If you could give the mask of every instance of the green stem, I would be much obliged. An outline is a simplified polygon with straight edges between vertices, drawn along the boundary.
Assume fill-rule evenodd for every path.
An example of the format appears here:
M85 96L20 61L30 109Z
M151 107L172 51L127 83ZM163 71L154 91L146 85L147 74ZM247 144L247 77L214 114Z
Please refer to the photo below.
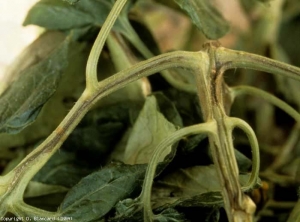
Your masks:
M3 177L11 178L10 185L7 190L6 193L10 192L10 196L16 200L22 200L25 189L27 185L31 179L59 148L80 121L92 106L90 99L85 91L68 114L55 130L48 136L46 140L42 143L21 161L14 169Z
M93 92L97 90L97 85L98 81L97 74L97 66L99 58L106 40L108 35L110 32L121 11L125 4L126 4L127 0L118 0L114 5L103 25L92 48L87 62L86 71L86 79L87 89L91 90Z
M148 59L154 56L154 55L148 48L140 38L134 29L128 21L127 20L126 25L127 31L131 34L126 36L128 39L142 55L147 59Z
M273 95L262 90L258 89L254 87L246 86L237 86L231 88L233 98L234 97L244 94L247 94L256 96L261 98L269 102L274 105L283 110L293 118L294 118L296 122L300 123L300 115L295 109L285 102L279 99Z
M242 68L246 69L250 69L275 74L295 79L300 81L300 68L281 62L264 57L258 55L245 52L232 50L221 47L215 48L216 52L216 61L218 61L220 67L222 67L223 71L230 69Z
M239 118L229 117L226 119L226 123L230 126L232 130L236 127L239 128L245 132L249 140L252 151L252 169L251 173L250 178L247 184L241 188L244 191L248 191L250 190L256 185L258 176L259 176L260 162L259 145L257 139L253 130L249 124Z
M98 87L102 89L101 91L106 90L105 95L106 95L116 90L110 87L114 87L119 86L118 89L124 87L125 85L143 77L148 76L157 72L171 68L185 68L190 70L194 70L199 67L199 63L207 63L208 58L206 53L202 52L193 52L177 51L163 54L139 63L110 77L104 80L99 83Z
M130 24L131 23L128 23L127 28L131 35L130 36L126 36L128 39L143 56L147 59L148 59L154 56L154 55L147 47L144 43L139 37L136 33L135 31ZM195 86L191 84L185 83L181 81L176 80L172 75L170 71L166 70L161 72L162 76L174 87L183 91L191 93L196 93L197 91Z
M207 122L200 124L186 127L175 132L160 143L156 148L154 152L148 165L142 191L140 197L141 202L144 207L144 221L147 222L153 221L154 216L152 212L151 203L151 192L153 181L158 163L162 153L166 147L168 147L180 140L182 137L190 135L198 134L202 133L213 134L215 127L215 122Z

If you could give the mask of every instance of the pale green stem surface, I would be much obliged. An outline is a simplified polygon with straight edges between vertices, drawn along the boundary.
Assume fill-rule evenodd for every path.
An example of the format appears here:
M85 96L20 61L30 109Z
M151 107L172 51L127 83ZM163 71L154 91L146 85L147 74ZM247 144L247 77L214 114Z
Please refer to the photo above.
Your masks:
M144 43L139 37L136 33L135 31L129 23L127 27L131 34L130 36L127 36L129 40L142 55L147 59L148 59L155 56L154 55L147 47ZM195 86L191 84L186 83L182 81L180 81L174 78L168 70L163 70L165 71L161 71L162 76L174 87L178 89L182 90L186 92L192 93L196 93L197 91Z
M237 96L245 94L256 96L265 100L276 106L284 111L288 114L293 118L294 118L296 122L300 123L300 113L298 112L291 106L285 102L279 99L273 95L260 89L254 87L248 86L237 86L231 88L232 94L232 96L235 98Z
M256 96L265 100L281 109L291 116L291 117L295 119L296 122L300 123L300 115L295 109L285 102L279 99L273 95L269 93L254 87L246 86L238 86L236 87L232 87L231 89L232 97L234 98L240 95L246 94ZM251 187L256 181L259 171L259 152L257 140L255 135L251 127L246 127L247 123L242 123L240 119L236 119L235 122L236 126L242 129L247 135L249 139L252 149L253 160L252 173L249 183L250 184L242 189L246 189L247 187Z
M144 215L144 221L149 222L153 221L153 217L154 217L151 206L151 192L153 181L158 163L161 156L165 149L166 148L172 145L178 141L185 136L199 134L213 134L215 130L215 122L208 122L200 124L186 127L175 132L160 143L156 148L152 156L147 169L144 181L142 192L140 196L140 200L143 205Z
M253 130L249 124L242 120L238 118L230 117L228 117L225 121L232 130L237 127L241 129L247 136L252 150L252 169L250 177L248 183L242 187L242 191L248 191L250 190L256 185L260 167L260 162L259 145L257 139Z
M118 0L114 5L107 18L102 27L92 48L87 62L86 71L86 81L87 89L93 91L91 92L96 91L97 87L98 80L97 75L97 66L99 58L106 40L111 30L121 11L125 4L126 4L127 0Z
M223 70L239 68L250 69L279 75L295 79L300 81L300 68L281 62L258 55L245 52L232 50L221 47L216 48L216 61L218 61Z

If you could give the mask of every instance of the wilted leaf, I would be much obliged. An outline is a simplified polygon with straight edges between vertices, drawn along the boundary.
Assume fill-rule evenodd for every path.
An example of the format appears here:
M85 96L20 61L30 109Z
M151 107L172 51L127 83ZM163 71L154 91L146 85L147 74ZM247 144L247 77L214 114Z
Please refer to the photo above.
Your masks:
M109 219L110 222L138 222L143 221L143 204L142 206L138 199L133 200L131 199L126 199L117 203L115 207L117 212L115 217ZM160 222L167 221L187 221L184 216L184 215L176 211L175 209L171 208L165 208L167 209L158 210L158 211L154 209L154 213L157 214L154 219L154 221Z
M108 166L84 178L75 186L70 190L60 207L58 214L62 216L71 216L75 220L84 222L87 221L93 221L101 218L107 214L117 202L127 197L138 187L140 188L145 173L146 167L145 165L132 165L134 166L120 164L122 165Z
M155 95L159 108L159 110L169 122L173 123L176 126L183 127L182 119L173 102L166 97L163 93L159 92L157 93L153 93L153 95Z
M28 25L32 24L44 27L49 30L53 29L60 30L64 30L76 28L85 26L89 24L93 23L93 17L90 13L86 13L81 10L77 9L78 5L76 6L72 6L67 3L60 0L43 0L36 3L29 11L27 16L24 21L23 25ZM86 2L88 1L83 1Z
M134 199L125 199L121 201L118 202L115 206L116 215L114 217L110 218L109 217L109 222L122 222L133 221L131 222L138 221L142 221L143 219L143 207L140 202L138 198Z
M221 204L222 198L220 193L221 189L220 184L218 178L217 172L214 165L207 166L196 166L178 170L165 176L165 177L155 183L152 192L152 197L155 208L165 204L172 204L177 205L185 201L192 203L193 203L197 206L212 206L216 205ZM249 173L244 175L240 175L240 181L242 185L246 183L249 178Z
M184 0L175 0L175 1L180 7L186 11L191 18L193 22L204 34L208 39L216 39L220 38L226 34L229 29L229 26L220 13L212 6L211 1L207 0L192 0L188 1Z
M234 150L235 155L239 170L240 174L241 172L245 173L243 172L247 172L249 171L252 164L252 161L239 151L235 149Z
M203 193L215 191L220 191L221 189L220 185L215 168L212 164L208 166L197 166L184 169L180 169L173 173L169 174L161 180L158 181L155 186L155 192L164 189L165 191L164 186L168 191L172 196L179 197L186 197L196 195Z
M171 123L167 121L163 115L158 111L158 107L155 96L149 96L146 100L143 109L142 109L138 118L135 123L127 144L124 157L124 162L128 164L135 164L148 163L154 150L159 143L165 138L169 135L176 130L175 126ZM167 154L171 152L171 147L167 148L166 149L160 160L162 161Z
M174 104L180 115L182 119L183 123L184 126L188 126L197 123L203 122L201 115L201 112L199 103L199 99L197 95L188 93L172 88L172 89L165 91L164 92L164 93Z
M114 3L114 0L87 0L81 1L74 5L71 5L61 0L41 0L34 5L30 10L23 24L24 25L28 25L32 24L40 26L50 30L67 30L71 29L80 28L91 25L102 26L110 11ZM129 7L127 3L126 9L122 11L113 29L121 32L126 35L129 34L127 27L129 23L127 17ZM68 0L68 2L74 2L74 0Z
M19 54L15 60L8 66L0 83L0 96L10 86L11 86L14 81L18 80L23 71L38 63L49 56L52 51L57 48L58 45L62 43L66 36L63 33L54 31L47 31L41 35L32 43L23 50L20 55Z
M63 71L64 71L68 64L67 60L69 40L67 39L54 51L46 58L35 65L23 71L15 82L6 91L0 98L0 132L13 133L13 134L17 133L34 121L43 106L56 90Z
M213 192L210 192L204 193L190 197L191 198L182 198L176 201L172 206L189 207L221 207L223 204L223 198L221 194L221 192L217 191Z
M154 220L156 222L186 222L189 220L185 219L184 215L180 213L174 209L170 208L168 208L158 215L157 214Z
M0 149L23 146L28 144L32 144L39 140L43 139L49 135L53 131L66 115L75 102L79 97L84 89L85 85L85 68L90 46L84 43L71 42L68 51L67 63L69 64L65 71L64 71L54 94L46 103L35 121L27 127L17 134L0 134ZM44 42L41 42L40 47L44 47L43 45L48 43L48 41ZM31 56L36 56L36 54L32 54ZM22 89L21 91L18 93L22 93Z
M93 110L87 114L81 122L75 129L68 138L63 145L63 148L75 153L82 163L94 168L95 167L100 167L105 159L106 159L108 154L113 151L115 146L121 139L123 133L129 124L129 113L133 108L130 103L120 103L110 106L105 106L105 108L100 108Z
M76 157L74 153L68 152L61 150L56 152L34 177L32 180L38 182L51 185L58 185L68 187L72 187L77 183L85 176L89 174L92 170L87 168L86 166L81 166L76 163Z

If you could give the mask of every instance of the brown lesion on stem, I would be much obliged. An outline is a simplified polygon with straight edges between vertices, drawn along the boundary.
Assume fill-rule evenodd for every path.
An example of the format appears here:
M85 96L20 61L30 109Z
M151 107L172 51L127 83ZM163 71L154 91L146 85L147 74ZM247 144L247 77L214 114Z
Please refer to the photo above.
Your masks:
M204 50L208 53L210 60L209 69L209 73L195 77L200 81L208 82L205 89L198 88L198 93L203 113L208 114L204 117L205 121L215 121L217 126L217 131L215 135L209 137L210 147L221 185L224 202L224 206L228 216L229 221L241 221L248 222L252 221L252 215L255 210L255 206L251 199L244 194L241 190L241 187L239 181L239 171L234 153L234 149L232 139L232 128L226 123L227 113L229 113L231 103L231 99L229 98L228 87L224 81L223 74L225 70L223 67L222 61L219 61L215 51L221 46L218 42L210 42L204 45ZM204 100L202 94L210 95ZM230 104L228 105L228 100Z

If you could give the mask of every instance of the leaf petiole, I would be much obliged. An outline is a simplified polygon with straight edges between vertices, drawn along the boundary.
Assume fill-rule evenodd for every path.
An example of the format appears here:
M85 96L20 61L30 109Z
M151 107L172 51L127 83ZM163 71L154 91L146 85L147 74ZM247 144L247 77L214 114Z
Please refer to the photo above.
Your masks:
M219 48L215 48L216 52L216 59L219 63L220 67L222 67L222 71L239 68L250 69L274 74L294 79L300 81L300 68L278 61L261 56L255 54L227 49L222 47L217 47Z
M175 132L160 143L155 150L149 163L146 173L143 188L140 196L140 200L144 208L144 221L149 222L153 221L153 217L155 217L152 212L151 203L151 190L158 162L165 148L170 146L178 141L185 136L199 134L214 134L215 130L215 122L207 122L205 123L199 124L183 128Z
M97 66L99 58L106 40L112 28L120 13L127 1L128 0L118 0L114 5L102 27L98 35L90 53L87 63L86 70L86 81L87 89L92 91L93 92L97 90L97 85L98 81L97 74Z
M230 117L229 117L225 120L228 127L229 125L232 131L235 127L239 128L246 133L252 149L252 170L249 181L246 185L242 187L242 191L248 191L252 189L255 185L257 182L258 174L259 176L260 160L259 147L257 139L254 132L248 123L238 118Z
M291 116L291 117L295 119L296 122L300 123L300 114L291 106L285 102L271 94L257 88L249 86L235 86L237 87L232 87L230 88L233 99L240 95L246 94L256 96L265 100L281 109Z

